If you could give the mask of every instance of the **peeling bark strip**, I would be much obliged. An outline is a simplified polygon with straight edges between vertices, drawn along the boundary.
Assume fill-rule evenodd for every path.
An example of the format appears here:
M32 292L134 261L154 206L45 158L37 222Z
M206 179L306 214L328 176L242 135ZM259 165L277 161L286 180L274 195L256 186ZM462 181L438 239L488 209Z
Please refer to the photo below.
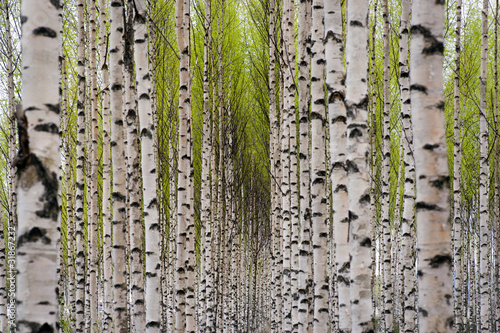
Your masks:
M442 52L444 17L443 3L432 0L423 0L413 3L411 38L411 86L412 118L414 134L417 189L417 203L416 207L419 280L419 329L423 332L453 332L453 305L449 298L452 294L451 245L449 213L449 193L448 182L443 182L442 186L435 186L436 179L445 179L449 175L446 152L444 115L439 106L443 100L443 85L442 68L443 56Z
M58 328L58 305L57 260L58 252L57 245L59 221L59 204L58 200L59 182L59 115L54 112L50 106L59 104L59 58L61 46L59 6L48 0L27 0L22 2L21 12L25 19L22 25L23 72L22 76L24 112L18 110L18 121L20 140L20 152L17 159L18 222L17 237L18 255L17 268L17 331L22 333L27 332L55 332ZM45 26L36 26L37 20L29 19L42 13L45 17ZM42 38L44 42L34 42ZM39 54L45 54L42 60Z

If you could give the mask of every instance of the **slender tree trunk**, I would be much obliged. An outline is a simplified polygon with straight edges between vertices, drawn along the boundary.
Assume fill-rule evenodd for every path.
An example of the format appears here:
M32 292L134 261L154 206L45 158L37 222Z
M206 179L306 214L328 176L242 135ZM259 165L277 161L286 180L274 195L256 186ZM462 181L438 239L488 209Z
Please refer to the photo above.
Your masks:
M112 247L111 234L111 166L110 162L111 158L110 134L111 130L110 119L110 103L109 76L107 61L107 32L106 34L107 19L106 12L107 4L106 0L99 0L100 16L100 62L102 77L102 125L103 129L102 138L103 151L102 182L102 196L103 200L102 204L103 226L103 321L102 326L103 332L108 332L112 330L112 300L113 296L112 283L112 264L111 247Z
M159 333L161 328L160 287L158 268L160 264L160 243L158 202L157 195L156 151L156 130L154 125L151 101L151 74L148 65L148 50L146 46L149 38L147 31L146 18L146 5L144 0L137 0L135 4L135 16L134 21L135 39L134 56L136 67L136 74L139 122L141 148L142 190L144 206L145 238L146 252L145 299L146 321L146 333Z
M449 213L449 178L445 139L442 65L444 47L443 43L444 3L427 0L413 3L412 12L411 41L410 86L415 147L414 152L416 168L417 191L416 202L418 269L418 284L419 330L423 332L451 332L453 328L453 302L449 301L452 296L452 264Z
M310 65L311 57L308 51L310 48L312 1L307 0L299 2L299 73L298 83L299 99L299 108L300 144L299 148L300 190L300 245L298 251L299 258L298 263L298 304L297 328L294 328L299 332L307 332L309 328L309 316L313 309L311 296L312 290L311 237L311 212L309 144L309 126L310 122L309 118L310 96Z
M77 126L76 157L77 160L76 167L76 199L75 203L76 233L76 310L76 332L83 332L85 327L85 252L84 199L84 192L85 182L84 169L85 149L84 145L85 141L85 93L86 89L85 68L85 41L84 2L79 0L77 5L78 11L78 62L77 66L78 76Z
M211 240L212 228L211 221L212 217L211 212L211 179L210 164L212 148L211 145L211 126L210 85L210 62L211 26L211 2L210 0L205 3L205 18L204 27L205 31L204 40L204 60L203 83L203 121L202 154L201 201L201 222L202 232L200 236L202 243L200 276L200 304L201 312L199 328L201 332L212 332L212 325L208 326L209 317L208 313L212 311L212 308L208 306L208 298L211 298L212 284L212 271Z
M311 66L311 153L311 195L313 264L314 294L314 310L313 333L327 332L329 328L329 320L328 303L329 293L327 267L328 269L327 242L328 230L327 225L328 213L327 209L326 186L325 141L325 126L326 114L324 96L324 66L325 60L323 43L320 42L324 35L324 21L323 0L313 0L312 6L311 43L312 47Z
M489 191L490 185L489 178L489 141L487 99L487 58L488 36L488 17L489 1L483 0L482 17L481 63L480 90L480 158L479 193L480 205L479 209L480 215L480 228L479 232L480 238L480 275L479 286L480 308L480 332L490 332L490 308L489 285L489 275L490 241L489 237L490 233Z
M58 200L59 184L59 145L60 101L59 90L60 76L59 59L62 44L60 20L61 7L58 1L27 1L21 4L21 14L23 18L21 44L23 52L22 68L23 106L19 106L17 112L19 136L19 151L16 163L18 179L17 187L19 200L18 211L19 223L17 233L17 313L17 329L20 333L38 331L55 332L58 325L58 309L59 302L57 288L56 259L58 251L56 242L60 220L60 208ZM45 24L40 27L39 15L43 15Z
M143 231L141 201L141 183L139 171L140 162L137 111L137 104L136 99L137 93L134 78L134 52L133 47L136 40L133 26L134 16L131 2L127 2L127 15L125 27L125 38L124 61L125 70L124 74L125 84L125 100L126 140L127 168L127 192L129 203L128 218L130 245L129 255L130 275L130 292L131 302L130 311L131 321L130 323L132 332L144 332L146 325L146 316L144 304Z
M346 161L348 176L349 203L350 253L351 259L350 266L351 272L350 285L352 328L352 332L369 332L374 330L372 294L371 290L372 254L372 227L370 221L370 186L368 158L369 154L368 119L367 105L368 101L367 76L368 54L367 42L368 36L368 3L364 0L353 0L347 4L347 45L346 62L347 66L346 93L347 125L347 157Z
M455 54L454 94L454 142L453 151L454 155L453 186L453 219L454 263L454 291L455 331L459 332L463 332L462 303L462 273L461 266L462 245L461 243L462 237L461 232L462 228L460 190L460 167L461 163L460 138L460 130L459 126L460 114L460 59L461 45L460 38L461 32L462 0L457 0L456 9L457 21L456 25Z
M127 246L126 225L127 216L126 211L126 175L123 121L123 68L123 33L124 29L123 14L123 0L114 0L111 4L110 49L110 81L111 91L110 95L111 123L111 148L112 158L113 188L112 197L113 203L112 212L113 226L112 230L113 236L112 258L113 266L113 320L115 333L123 333L128 332L127 309L127 272L125 251Z
M388 0L382 0L383 16L383 35L384 41L383 64L383 106L382 149L382 173L381 171L382 193L381 211L382 217L382 238L383 280L383 295L382 293L383 305L382 328L384 332L391 333L393 329L392 278L391 265L392 260L391 255L391 232L390 209L390 198L389 194L390 186L391 162L391 130L390 121L391 105L390 82L390 52L389 17Z
M415 290L414 247L413 233L414 228L415 196L415 171L413 153L413 134L411 126L411 113L410 84L408 60L408 25L410 17L410 0L405 0L402 4L402 9L400 33L400 54L399 58L400 70L401 117L402 118L403 134L401 140L403 141L404 185L404 194L402 218L401 233L401 262L403 274L402 289L403 294L402 307L403 325L400 329L401 332L409 333L415 331Z
M195 300L194 296L195 274L194 231L193 210L191 196L193 191L192 174L191 149L191 107L190 100L191 96L190 81L190 0L177 0L177 39L180 57L180 66L179 115L178 183L177 190L178 194L177 207L178 218L177 229L177 245L176 288L176 309L175 328L176 332L195 332Z
M89 248L89 284L90 286L89 291L91 296L90 303L90 332L98 332L98 306L97 276L98 264L97 228L98 210L98 181L99 163L98 144L99 136L98 113L97 97L98 93L97 80L97 61L96 24L96 0L90 1L90 29L91 33L90 40L90 65L91 87L91 138L91 151L90 155L91 161L91 179L90 190L91 194L90 211L90 218L88 222Z
M324 8L326 35L325 51L326 55L326 80L329 120L330 124L330 143L332 194L332 201L334 236L337 283L335 287L338 294L338 323L340 332L351 332L351 312L349 287L350 283L349 234L349 200L347 183L346 160L346 117L345 94L345 72L343 62L343 45L341 2L337 1L327 1Z

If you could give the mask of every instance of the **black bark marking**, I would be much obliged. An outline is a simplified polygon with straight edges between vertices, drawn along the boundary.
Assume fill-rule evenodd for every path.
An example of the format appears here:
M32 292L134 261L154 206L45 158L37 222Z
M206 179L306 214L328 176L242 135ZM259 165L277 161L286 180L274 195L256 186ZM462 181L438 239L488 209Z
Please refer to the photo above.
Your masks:
M359 216L354 213L355 212L349 211L349 221L353 221L358 219Z
M57 9L61 9L62 8L61 4L59 0L50 0L51 4Z
M26 243L34 243L40 241L44 244L47 245L51 243L51 239L46 236L46 231L36 227L31 228L28 232L21 235L18 240L18 246L21 246Z
M421 92L427 95L427 88L425 86L418 84L414 84L410 85L410 91L414 91L413 90Z
M24 321L19 320L21 321L18 321L18 327L29 327L28 331L36 333L54 333L54 328L47 323L45 323L40 326L40 323L36 322Z
M27 16L21 15L20 20L22 25L23 24L26 22L27 22L28 18Z
M368 194L366 194L362 196L359 201L360 204L365 204L370 203L370 195Z
M27 129L28 125L27 119L21 105L17 103L16 108L16 116L18 128L18 132L19 150L17 155L14 160L14 165L17 167L18 171L24 168L29 161L30 156L29 147L29 140L28 133Z
M442 255L437 255L432 258L428 259L425 259L429 261L429 266L432 268L438 268L445 264L451 265L452 260L450 255L449 254L446 254Z
M346 162L347 168L348 173L354 172L355 173L359 172L359 169L355 163L349 160Z
M417 210L421 209L428 210L435 210L439 211L443 210L438 206L433 204L431 204L424 202L417 202L416 207Z
M122 85L118 84L113 84L111 88L112 91L115 91L122 90Z
M441 189L445 188L443 187L449 188L449 176L438 176L437 179L433 180L430 181L431 186Z
M139 100L145 99L143 100L148 100L150 99L149 94L144 93L140 95Z
M57 35L57 33L53 30L51 28L45 27L39 27L35 29L34 28L33 33L34 35L47 37L51 38L55 38Z
M356 26L363 27L363 24L359 21L355 20L351 20L350 22L350 26Z
M116 192L113 192L112 195L113 200L115 201L124 202L126 201L126 197L120 193Z
M371 239L368 237L363 237L365 238L360 241L360 246L365 247L371 247Z
M433 150L436 148L437 148L441 145L439 144L427 144L423 146L423 149L430 150L432 151Z
M426 309L420 308L419 307L419 312L423 314L422 315L423 317L427 317L428 315L428 311L424 310Z
M444 51L444 46L443 42L437 40L437 38L432 34L430 30L420 25L412 26L410 31L412 35L416 35L421 34L424 39L424 47L422 51L423 55L433 55L435 54L442 55ZM442 0L436 0L439 1L444 1Z
M59 128L56 124L52 123L48 123L46 124L40 124L35 126L34 129L35 131L46 132L55 134L59 133Z
M57 114L60 114L60 107L59 103L57 104L45 104L45 105L48 109L49 110Z

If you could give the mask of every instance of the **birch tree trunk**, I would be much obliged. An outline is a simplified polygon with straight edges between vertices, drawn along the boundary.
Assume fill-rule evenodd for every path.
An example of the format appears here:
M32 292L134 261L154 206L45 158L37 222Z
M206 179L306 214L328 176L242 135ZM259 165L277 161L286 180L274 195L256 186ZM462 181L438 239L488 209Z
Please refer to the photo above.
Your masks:
M368 120L367 106L368 102L367 76L368 54L368 3L364 0L353 0L347 4L347 40L346 61L347 67L346 76L347 144L347 155L346 162L348 177L349 201L350 254L351 258L350 266L351 272L350 285L352 328L352 332L369 332L374 331L372 294L371 290L372 254L372 227L370 221L370 183L368 159L369 153Z
M191 96L190 81L190 0L177 0L177 40L180 57L179 120L178 179L177 190L178 194L177 207L178 218L177 229L177 264L175 273L176 287L176 309L175 332L195 332L195 302L194 293L195 279L194 226L193 216L194 208L192 204L191 195L193 190L192 177L191 146L191 107L190 100Z
M85 39L84 4L83 0L78 0L78 62L77 64L78 86L77 117L76 164L76 196L75 207L76 229L76 316L76 332L83 332L85 328L85 248L84 196L85 180L84 170L85 148L85 93L86 89L85 66Z
M299 119L300 139L299 154L300 186L300 245L298 251L299 258L298 263L298 302L299 306L297 318L298 322L296 330L299 332L307 332L309 328L309 316L313 309L311 296L312 290L311 237L311 211L310 180L309 141L310 132L309 134L310 80L310 65L311 57L308 51L310 47L312 3L313 1L308 0L299 2L299 20L298 24L299 32L299 76L298 80L299 102Z
M460 39L461 32L462 0L457 0L456 9L457 23L456 21L455 56L454 95L454 138L453 151L454 155L453 186L453 221L454 263L454 306L455 318L454 316L455 330L461 333L463 329L462 306L462 264L461 260L462 250L462 229L460 193L460 167L461 163L460 136L460 80L460 72L461 68L460 63L461 44Z
M446 152L445 133L443 110L443 49L444 3L425 0L413 3L412 13L411 36L410 88L412 105L412 117L414 134L417 189L416 204L418 267L418 284L419 330L423 332L451 332L453 328L453 302L449 301L452 296L452 266L449 209L449 177Z
M211 212L211 179L210 164L212 148L211 145L211 117L210 94L210 77L211 73L210 68L210 48L212 35L211 24L211 2L210 0L205 3L205 15L204 27L205 31L204 38L204 58L203 81L203 117L202 150L201 205L201 244L200 293L200 302L199 307L201 310L199 328L201 332L211 332L213 327L207 325L209 315L207 314L212 311L212 307L208 307L208 298L211 298L212 282L212 271L211 240L212 228L211 221L212 217Z
M391 105L390 82L390 52L389 17L388 0L382 0L383 14L383 37L384 41L383 64L383 96L382 159L382 170L381 174L382 190L381 215L382 215L382 244L383 276L383 292L382 296L383 302L383 306L382 327L384 332L391 333L393 330L393 309L392 298L391 249L391 236L390 205L390 197L389 193L390 189L391 159L391 130L390 121Z
M96 0L90 1L90 29L91 33L90 40L90 65L91 87L91 138L91 157L91 180L90 189L91 193L90 212L90 220L88 221L89 233L89 277L90 293L91 297L90 302L90 332L98 332L98 307L97 272L99 265L98 259L97 232L98 206L98 184L99 162L98 144L99 136L98 114L97 95L98 97L97 74L97 54L96 31Z
M480 164L479 187L479 197L480 205L479 209L480 219L480 275L479 286L480 308L480 332L490 332L490 309L489 286L489 278L490 274L489 267L490 250L489 237L490 233L489 202L489 175L489 141L487 99L487 59L488 37L488 17L489 1L483 0L482 17L481 61L480 92Z
M22 1L21 14L23 18L21 44L23 52L22 67L23 105L17 112L20 148L16 163L18 174L18 213L19 223L17 233L17 331L22 333L37 331L55 332L58 325L58 307L59 301L57 289L56 259L58 252L56 242L60 220L60 208L58 200L60 171L59 166L60 155L59 150L60 101L59 92L60 74L59 63L62 40L60 35L61 27L60 15L62 7L58 1L28 1ZM39 25L41 16L45 25Z
M110 134L111 130L110 119L110 103L109 74L106 56L107 52L107 32L106 34L107 19L106 12L107 4L106 0L99 0L100 16L100 46L100 62L102 77L102 125L103 129L102 138L103 151L102 182L102 193L103 201L102 203L103 235L103 321L102 326L103 332L109 332L112 328L112 299L113 295L112 282L112 262L111 249L112 245L111 236L112 227L111 214L111 166L110 162L111 158Z
M282 178L281 191L282 189L283 233L282 253L283 257L282 282L282 328L285 333L291 332L292 328L291 308L292 306L291 283L291 224L290 197L291 193L290 180L290 161L289 157L290 151L290 119L290 100L287 93L292 73L290 69L291 63L289 56L290 43L287 41L290 36L290 28L289 26L291 18L290 11L291 5L290 0L286 0L282 5L282 47L282 56L285 63L281 66L284 67L282 75L282 104L281 121L282 125L281 142L281 156Z
M325 23L325 29L326 81L328 108L330 128L330 148L331 164L332 200L333 220L337 282L336 286L338 297L338 323L340 332L351 332L350 295L349 289L350 281L349 236L349 200L347 183L346 160L346 117L345 94L345 72L343 62L343 41L341 2L338 0L326 2L324 7Z
M411 126L411 113L410 84L408 60L408 25L410 17L410 0L404 0L402 4L402 10L400 32L400 54L399 59L400 71L401 114L403 130L403 142L404 184L404 195L401 230L401 262L403 274L402 288L403 296L402 306L403 326L400 331L408 333L415 331L415 273L414 264L415 260L414 255L414 237L415 187L415 171L413 153L413 134Z
M123 100L123 33L124 29L123 14L123 0L112 0L110 8L110 64L110 81L111 91L110 95L111 123L111 146L113 179L112 206L112 222L113 244L112 251L113 273L113 320L115 333L123 333L128 332L127 303L127 272L125 251L127 246L126 227L127 214L126 209L126 174L123 120L123 111L124 107Z
M312 47L311 64L311 151L311 195L313 264L314 296L314 310L313 333L327 332L329 328L329 310L328 302L329 298L328 277L327 270L328 266L327 245L328 230L327 225L328 213L327 209L326 186L325 143L325 122L326 116L324 86L324 65L325 61L324 46L320 41L324 36L324 21L323 0L313 0L312 6L311 43Z
M156 142L155 144L156 132L153 120L153 112L151 102L151 74L148 65L148 34L146 22L146 5L144 0L137 0L135 4L135 16L134 21L135 37L134 56L136 68L136 77L137 87L139 124L141 148L142 190L144 209L146 264L145 287L145 301L146 321L145 325L147 333L159 333L161 328L160 287L160 280L158 269L160 262L160 233L157 191Z

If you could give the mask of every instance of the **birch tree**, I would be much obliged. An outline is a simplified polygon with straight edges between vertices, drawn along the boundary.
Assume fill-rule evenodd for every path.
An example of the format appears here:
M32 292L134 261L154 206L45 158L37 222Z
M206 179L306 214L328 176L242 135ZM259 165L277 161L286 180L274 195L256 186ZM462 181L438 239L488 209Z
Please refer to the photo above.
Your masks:
M157 269L160 264L160 241L157 190L156 146L155 142L156 132L153 120L153 112L151 102L151 75L148 63L148 32L146 22L146 6L144 0L137 0L135 4L135 12L134 23L135 37L134 56L136 68L136 78L137 86L139 125L141 148L142 190L144 207L146 266L145 289L146 333L158 333L161 327L160 292L160 283Z
M343 62L343 36L341 20L342 16L340 1L327 1L324 8L326 41L325 45L326 67L326 79L328 110L330 129L330 143L332 194L332 202L335 250L337 281L336 287L338 296L338 323L340 332L351 332L350 295L349 288L350 282L349 236L349 200L347 183L346 160L346 117L345 94L345 72Z
M320 41L324 35L324 21L323 0L313 0L312 6L311 41L312 48L311 61L311 148L311 194L313 265L314 299L313 333L327 332L329 325L328 299L329 295L327 267L327 238L328 234L327 221L326 179L325 150L325 127L326 114L324 96L324 65L325 61L324 46Z
M58 324L58 294L57 290L56 261L58 254L56 243L60 218L60 211L58 199L59 183L59 139L60 109L59 84L60 80L59 59L62 42L60 32L60 22L61 4L57 1L23 1L21 6L23 59L22 64L23 105L17 112L20 149L16 163L18 174L18 215L19 221L17 233L17 330L21 332L44 331L56 331Z
M350 253L351 258L350 265L351 272L350 283L352 332L369 332L374 330L371 286L372 256L372 228L370 222L370 185L368 159L369 153L368 122L368 114L367 110L368 98L367 80L368 52L367 44L368 34L368 3L363 0L353 0L347 4L347 16L346 83L347 141L347 156L346 161L348 177L349 201Z
M191 197L193 192L191 154L191 107L190 100L191 96L190 85L190 0L177 0L177 11L176 16L177 24L177 40L180 57L180 77L179 100L178 159L177 210L178 214L177 231L177 240L176 292L176 303L175 332L195 332L195 313L194 280L195 268L194 238L195 234L193 216L193 209Z
M411 27L410 87L412 106L412 120L414 135L414 150L417 186L416 205L418 262L418 284L419 330L427 332L451 332L453 328L453 302L449 301L452 296L452 267L449 209L449 178L446 151L443 110L443 78L442 74L443 58L443 49L444 3L424 0L413 3Z
M489 191L489 161L488 157L489 153L488 116L487 105L487 60L488 38L488 17L489 1L483 0L482 17L481 59L480 94L480 134L480 163L479 186L479 198L480 204L479 208L480 228L479 232L480 236L480 275L479 280L480 314L480 332L491 332L491 327L489 326L490 320L489 278L490 279L489 265L490 251L491 251L489 239L490 232Z
M123 120L124 105L123 100L123 33L124 29L123 14L123 0L113 0L110 5L110 39L109 43L110 53L110 82L111 136L112 171L113 176L112 209L112 221L113 245L112 250L113 272L113 296L114 300L113 319L115 333L123 333L128 332L127 305L127 273L125 252L127 244L126 239L126 185L125 180L126 174Z

